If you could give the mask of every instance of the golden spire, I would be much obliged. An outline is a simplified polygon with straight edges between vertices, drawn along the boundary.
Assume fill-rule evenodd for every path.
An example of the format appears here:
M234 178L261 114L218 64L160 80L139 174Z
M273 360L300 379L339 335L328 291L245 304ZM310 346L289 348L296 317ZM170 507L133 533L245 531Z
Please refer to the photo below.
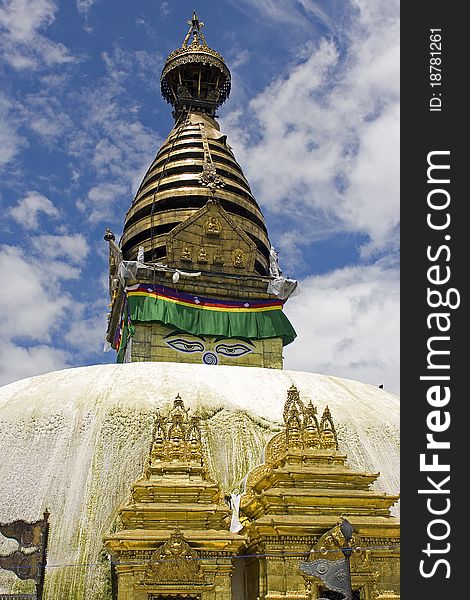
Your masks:
M189 28L181 46L172 52L166 60L161 77L161 91L164 99L172 105L174 109L173 114L176 120L190 111L202 113L214 117L216 109L223 104L229 95L231 86L231 76L222 55L209 47L202 32L203 22L199 20L198 15L194 11L192 19L187 21Z

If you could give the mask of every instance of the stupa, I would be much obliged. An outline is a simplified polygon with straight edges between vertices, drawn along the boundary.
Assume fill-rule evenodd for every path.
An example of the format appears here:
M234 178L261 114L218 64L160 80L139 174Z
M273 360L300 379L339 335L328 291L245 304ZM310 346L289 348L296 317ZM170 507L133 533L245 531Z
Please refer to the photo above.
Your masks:
M2 479L0 522L36 519L48 508L50 529L44 597L53 600L291 600L344 597L302 567L321 557L336 560L346 542L339 526L346 518L354 532L350 564L353 599L399 598L398 448L399 399L385 390L350 380L283 369L282 348L297 336L282 308L298 284L282 275L261 211L217 121L216 109L230 96L231 74L222 56L207 45L199 18L194 13L182 46L169 55L161 75L162 96L172 105L175 125L148 170L127 213L121 240L108 229L110 304L107 340L117 353L117 364L72 368L26 379L0 388L0 475ZM0 593L32 591L32 584L0 570ZM0 554L9 551L4 542Z

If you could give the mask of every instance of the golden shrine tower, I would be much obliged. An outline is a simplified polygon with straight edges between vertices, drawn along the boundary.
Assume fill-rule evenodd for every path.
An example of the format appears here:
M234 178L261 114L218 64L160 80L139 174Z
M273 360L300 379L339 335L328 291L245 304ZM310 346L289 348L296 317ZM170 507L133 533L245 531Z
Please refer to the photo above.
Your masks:
M155 361L188 362L282 368L282 346L293 341L295 333L281 307L297 283L283 278L277 264L276 253L270 244L264 218L239 165L216 120L216 111L227 99L231 86L231 76L222 56L207 45L202 30L203 25L194 14L182 46L170 54L165 63L161 77L162 96L172 105L175 125L147 172L126 215L124 230L119 246L115 245L113 234L108 231L105 237L110 243L110 288L112 301L107 339L118 352L118 362Z

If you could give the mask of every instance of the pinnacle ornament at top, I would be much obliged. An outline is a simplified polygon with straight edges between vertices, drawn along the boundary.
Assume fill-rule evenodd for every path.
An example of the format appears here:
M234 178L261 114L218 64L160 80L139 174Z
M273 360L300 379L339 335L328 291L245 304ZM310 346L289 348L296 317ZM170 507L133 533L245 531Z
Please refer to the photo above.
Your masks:
M194 11L192 19L188 21L189 29L183 41L182 45L171 53L166 60L161 77L161 91L164 99L174 107L173 115L176 121L190 112L203 113L215 118L216 109L222 105L229 96L231 87L231 75L221 54L208 46L202 31L204 24L198 17Z

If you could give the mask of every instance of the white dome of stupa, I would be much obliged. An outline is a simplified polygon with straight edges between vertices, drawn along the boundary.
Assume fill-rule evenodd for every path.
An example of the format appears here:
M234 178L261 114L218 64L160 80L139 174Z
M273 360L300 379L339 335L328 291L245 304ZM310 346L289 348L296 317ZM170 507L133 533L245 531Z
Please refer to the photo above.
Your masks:
M225 492L240 491L247 472L262 461L262 451L269 438L282 427L282 413L288 388L294 383L304 403L312 400L320 415L328 405L338 434L339 450L347 455L349 466L355 470L381 474L374 486L379 491L397 495L399 487L399 398L375 386L336 377L287 370L175 363L135 362L129 364L101 365L66 369L22 380L0 388L0 523L20 519L32 521L41 518L46 507L50 512L50 531L46 585L54 593L49 597L99 599L109 585L109 566L103 551L102 537L111 532L119 505L128 499L132 483L140 476L150 448L156 410L170 406L178 393L192 413L200 415L208 467ZM11 573L0 572L0 593L18 579Z

